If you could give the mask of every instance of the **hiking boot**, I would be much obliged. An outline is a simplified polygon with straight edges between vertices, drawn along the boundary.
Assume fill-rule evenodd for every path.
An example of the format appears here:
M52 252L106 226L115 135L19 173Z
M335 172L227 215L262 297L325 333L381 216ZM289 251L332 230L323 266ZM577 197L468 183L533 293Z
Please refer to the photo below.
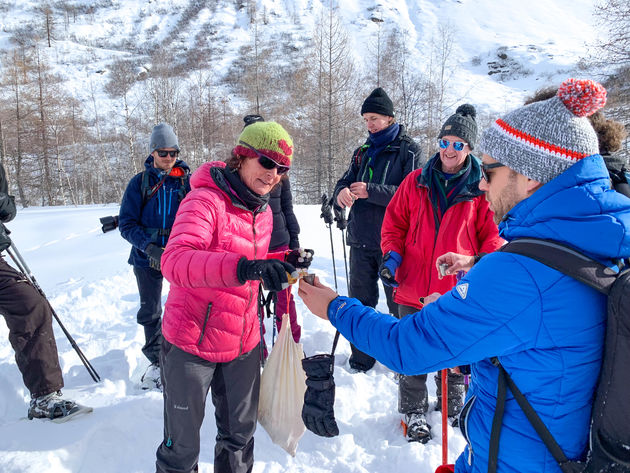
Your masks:
M408 442L414 442L427 443L431 438L431 432L430 425L427 423L425 415L421 413L409 413L405 414L403 422L406 426L406 438Z
M141 378L141 389L146 390L155 389L162 390L162 384L159 364L153 362L147 369Z
M75 412L78 408L77 404L73 401L63 399L61 391L57 391L43 396L31 399L28 414L28 419L41 418L55 419L67 416Z

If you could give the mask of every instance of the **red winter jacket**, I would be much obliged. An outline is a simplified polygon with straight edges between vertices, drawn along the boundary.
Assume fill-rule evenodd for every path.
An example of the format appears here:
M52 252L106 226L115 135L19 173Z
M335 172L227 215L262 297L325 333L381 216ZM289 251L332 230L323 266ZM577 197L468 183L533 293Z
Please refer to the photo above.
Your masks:
M220 170L226 163L212 162L202 165L191 177L191 191L181 203L161 261L163 275L171 283L162 323L162 331L165 339L185 351L212 362L227 362L253 349L260 342L260 330L257 312L257 297L260 283L251 281L241 284L237 277L237 263L243 255L249 259L265 259L272 229L272 212L268 205L256 213L246 209L236 201Z
M456 276L447 276L439 280L436 265L436 258L449 251L469 255L493 252L504 244L504 240L499 237L497 225L493 222L493 213L490 209L484 195L477 189L480 173L475 157L470 179L471 183L461 192L458 200L445 211L438 229L429 197L429 190L422 175L423 170L419 169L409 174L400 185L387 208L381 231L381 247L383 254L393 250L402 255L402 262L394 277L400 286L394 290L394 299L397 303L420 308L424 307L419 299L434 292L447 293L456 283Z

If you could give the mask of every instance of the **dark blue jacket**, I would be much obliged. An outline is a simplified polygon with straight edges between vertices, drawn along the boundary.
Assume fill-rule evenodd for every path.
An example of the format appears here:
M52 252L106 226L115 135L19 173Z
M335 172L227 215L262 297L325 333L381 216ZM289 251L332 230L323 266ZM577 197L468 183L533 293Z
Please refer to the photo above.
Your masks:
M443 368L472 364L472 381L460 419L460 426L468 444L456 464L455 473L485 473L487 469L490 431L496 403L498 369L489 360L496 355L570 459L580 458L587 447L592 398L600 369L606 316L606 297L578 281L527 257L498 251L484 257L452 290L414 314L399 320L380 314L350 298L338 297L329 306L328 317L345 338L395 371L406 374L429 373ZM508 241L521 237L552 239L569 245L612 266L612 259L630 257L630 199L610 189L609 177L601 157L595 154L577 163L512 208L499 226L500 235ZM559 467L508 390L500 441L497 473L560 473Z
M189 177L190 169L184 161L177 160L173 168L180 168L184 173L183 177L164 176L164 171L154 167L153 162L153 157L149 156L145 162L145 171L137 174L130 181L125 191L122 201L119 214L119 228L122 236L133 245L127 262L135 266L145 267L149 266L148 258L144 252L149 243L154 243L161 247L165 246L180 203L184 196L190 189ZM148 173L148 186L156 192L143 204L142 182L144 173ZM162 179L164 183L155 187Z
M273 229L269 249L273 250L287 245L291 249L299 248L299 241L298 237L300 232L299 224L293 210L291 187L288 176L282 178L280 182L270 193L269 205L273 213Z
M347 237L346 241L348 245L376 250L380 250L381 228L387 206L404 178L413 170L418 168L421 163L421 151L418 145L406 135L404 126L400 125L399 133L392 142L373 158L367 156L367 151L370 145L369 137L366 143L354 151L352 160L347 171L337 183L333 193L333 201L336 206L337 193L354 182L367 182L368 199L358 199L352 206L348 215Z

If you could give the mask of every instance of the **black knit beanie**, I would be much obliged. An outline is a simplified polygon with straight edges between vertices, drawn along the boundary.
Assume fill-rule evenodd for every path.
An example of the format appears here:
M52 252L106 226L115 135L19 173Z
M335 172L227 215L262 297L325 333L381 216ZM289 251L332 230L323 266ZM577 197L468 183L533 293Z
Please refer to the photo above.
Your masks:
M361 116L365 113L375 113L393 117L395 116L393 104L391 100L383 89L379 87L373 90L371 94L365 99L361 109Z
M457 107L455 114L451 115L444 123L438 136L438 139L448 135L455 136L468 143L470 149L473 150L477 140L477 134L478 130L476 120L476 110L474 106L470 104L464 104Z

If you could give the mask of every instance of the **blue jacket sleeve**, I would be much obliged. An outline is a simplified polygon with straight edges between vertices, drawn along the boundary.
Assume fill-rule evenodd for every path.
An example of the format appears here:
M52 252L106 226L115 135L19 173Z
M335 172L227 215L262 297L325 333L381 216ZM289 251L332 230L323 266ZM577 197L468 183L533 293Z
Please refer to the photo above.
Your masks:
M487 256L470 271L455 288L421 310L399 320L364 306L354 299L339 297L329 304L328 316L331 322L349 341L393 370L408 375L427 373L442 369L471 363L494 356L505 355L535 346L539 335L541 322L540 292L530 273L512 255L494 254ZM499 266L501 270L492 262L498 258L503 260ZM553 277L563 277L557 272ZM505 274L510 274L510 279L505 278Z
M150 237L147 233L141 221L142 215L142 201L141 188L142 172L133 177L130 181L124 193L119 213L119 229L123 238L143 252L151 241Z

